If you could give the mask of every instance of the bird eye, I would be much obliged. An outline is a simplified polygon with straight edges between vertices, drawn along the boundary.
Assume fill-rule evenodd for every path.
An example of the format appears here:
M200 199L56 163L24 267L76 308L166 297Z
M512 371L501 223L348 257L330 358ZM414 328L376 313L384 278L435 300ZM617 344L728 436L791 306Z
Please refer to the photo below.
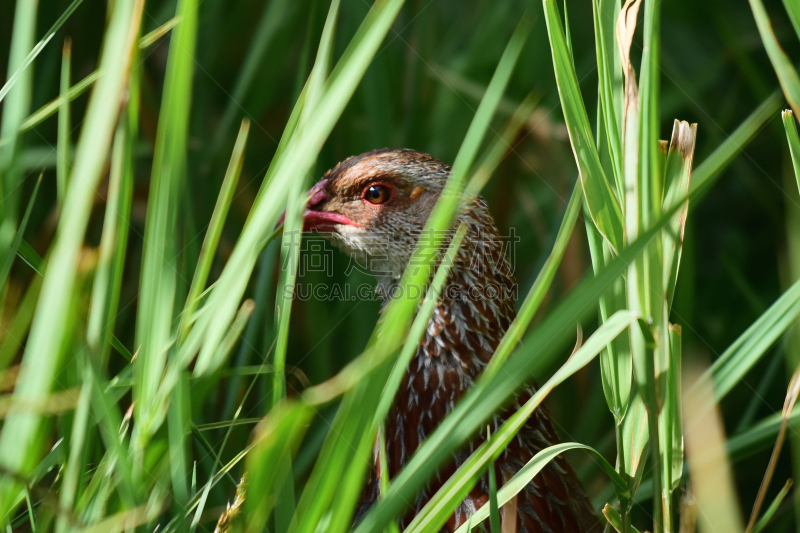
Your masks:
M388 186L380 184L373 184L364 190L363 197L364 200L374 205L380 205L390 201L392 194L392 189Z

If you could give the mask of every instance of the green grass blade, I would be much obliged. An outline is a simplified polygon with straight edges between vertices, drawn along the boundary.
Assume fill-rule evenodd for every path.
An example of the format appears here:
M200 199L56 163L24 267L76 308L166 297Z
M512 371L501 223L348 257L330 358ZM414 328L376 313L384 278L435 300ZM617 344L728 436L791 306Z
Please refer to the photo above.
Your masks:
M452 266L454 259L468 228L464 225L460 225L449 246L413 322L408 334L381 395L379 404L374 417L373 426L378 427L387 416L409 365L414 356L427 327L429 319L441 294L441 290Z
M783 0L784 6L788 14L797 35L800 39L800 5L796 2L791 1L793 0Z
M0 289L6 286L5 285L18 250L31 215L32 209L38 194L39 188L41 184L43 173L39 175L35 185L24 214L10 247L6 252L0 271Z
M624 222L627 240L634 240L639 232L638 205L639 113L636 80L628 58L630 42L626 35L632 32L625 23L635 25L635 16L621 18L619 2L611 0L593 3L596 51L599 75L599 101L597 115L598 127L597 132L598 148L602 149L603 142L608 143L608 151L601 160L606 172L614 175L619 200L624 206ZM607 405L615 419L618 442L618 460L620 471L626 472L620 426L627 411L632 384L632 355L629 338L617 337L600 355L601 380ZM585 223L594 273L598 272L614 257L614 248L602 236L593 221L589 204L584 200ZM614 281L600 301L600 320L605 321L616 311L628 308L625 283L621 278ZM626 2L626 13L638 11L638 3L631 8ZM625 75L621 77L623 66Z
M204 290L222 232L239 179L243 163L250 126L250 121L245 118L242 122L212 215L208 225L191 285L183 311L183 316L179 330L181 334L181 342L185 341L189 327L188 321L194 313L197 299Z
M183 371L171 393L167 418L168 434L169 466L172 485L172 497L174 501L174 507L178 512L186 506L190 498L188 465L190 457L188 436L191 431L191 399L189 388L188 372Z
M662 166L660 165L659 148L660 135L659 131L660 59L660 4L656 2L645 2L644 23L644 38L640 79L640 89L639 98L641 111L640 118L640 211L641 221L644 227L649 227L653 220L657 219L661 211L663 196Z
M71 56L72 46L71 39L67 38L64 42L62 55L60 85L60 98L61 104L58 111L58 126L57 149L58 155L56 175L57 179L57 195L59 204L62 204L66 193L68 176L70 169L70 156L71 134L70 101L67 96L70 88L71 66Z
M121 416L117 404L112 402L108 396L100 379L90 365L86 365L87 371L85 375L90 381L92 388L91 399L93 412L99 428L101 437L113 459L109 462L109 469L113 468L118 478L119 485L117 491L123 504L129 508L134 506L141 498L135 482L131 455L129 455L123 445L123 441L129 420Z
M765 529L770 520L775 514L781 504L787 495L793 484L792 479L788 479L783 487L776 496L771 504L765 511L761 518L753 529L753 533L759 533Z
M380 493L381 497L385 494L388 489L389 482L388 463L388 459L386 450L385 431L384 427L381 427L378 434L380 478ZM384 533L400 533L400 529L396 522L392 522L384 529Z
M139 49L146 49L154 44L172 30L180 23L180 19L177 17L173 17L166 22L140 38L139 43Z
M669 332L670 337L669 341L670 357L669 368L666 385L667 389L663 408L659 416L661 443L665 458L663 480L664 478L665 490L671 491L676 489L680 483L683 471L683 432L681 402L681 373L682 335L680 326L670 325Z
M787 290L744 332L718 357L706 372L706 376L713 376L715 400L717 403L732 390L762 357L767 351L786 331L796 323L797 318L800 314L800 280Z
M330 436L308 483L312 490L305 492L298 506L299 525L297 531L310 532L322 516L326 507L336 493L331 523L327 528L332 531L349 527L356 500L360 492L374 433L364 430L372 425L374 411L364 406L376 405L388 370L387 360L401 344L418 299L405 298L392 301L387 308L370 342L370 346L359 362L377 370L358 381L354 389L348 393L338 411ZM518 26L504 52L482 101L477 110L454 164L446 185L422 233L434 238L421 240L417 247L422 253L415 257L431 257L425 250L439 250L444 230L449 226L461 202L464 185L478 149L510 77L527 35L528 21L524 20ZM409 294L409 287L422 287L429 278L431 264L425 263L408 270L399 282L403 294ZM340 483L338 474L325 473L322 468L330 469L331 464L350 465ZM331 78L343 75L335 70ZM352 438L357 442L355 446L348 440ZM323 462L324 457L330 457L329 461Z
M85 371L80 395L76 409L69 441L69 456L63 476L59 497L59 504L62 509L72 509L77 499L79 489L78 484L81 473L87 467L86 463L87 451L83 446L90 427L94 428L94 420L90 421L92 385L91 376L87 376ZM65 514L59 514L56 519L55 533L62 533L67 530L68 524Z
M27 117L19 126L18 132L22 133L31 129L37 126L56 113L66 104L76 99L92 86L100 77L101 74L99 70L95 70L74 85L70 87L65 91L62 89L59 97L49 102ZM144 49L154 44L161 37L173 28L177 24L178 20L174 18L139 40L139 48ZM1 138L0 143L1 147L10 142L5 138Z
M243 376L254 374L267 374L275 371L272 367L264 362L257 366L248 366L250 360L257 350L259 345L273 338L272 332L269 328L265 328L267 312L274 308L271 296L275 286L273 275L277 253L277 244L264 250L259 261L256 285L254 296L255 308L246 330L233 365L223 374L230 378L224 406L220 418L224 420L232 418L241 390Z
M592 0L593 14L600 100L603 120L615 182L617 198L624 199L624 193L621 138L619 120L621 112L616 96L619 92L622 84L619 54L615 45L615 34L616 6L614 0Z
M286 298L286 288L295 287L303 226L302 215L307 200L306 196L307 180L294 180L289 196L284 225L284 232L281 243L282 269L276 297L275 328L277 332L273 369L272 405L277 405L285 395L285 363L293 298ZM314 64L305 89L305 97L297 127L303 129L310 125L329 73L340 4L339 0L334 0L331 4L322 33ZM281 479L276 495L280 502L275 509L275 528L278 533L284 533L297 524L294 518L296 506L290 454L283 453L279 461L279 472L277 476Z
M265 239L272 232L281 211L286 205L291 184L299 176L306 176L321 147L353 93L402 4L402 0L381 0L373 6L328 80L320 100L314 128L295 129L304 97L303 92L291 117L264 183L257 196L242 233L225 268L209 296L208 305L215 309L213 325L210 314L199 320L195 327L205 335L203 350L214 350L224 334L238 305Z
M59 368L59 355L65 335L72 293L77 273L77 258L89 218L94 192L100 177L111 140L125 78L135 42L131 35L136 35L142 6L130 0L117 1L109 15L109 23L100 66L103 75L96 85L91 98L76 152L73 174L81 176L81 180L72 180L65 199L63 213L50 254L51 273L44 281L25 356L14 394L20 398L32 398L50 391ZM42 418L35 415L25 414L7 422L0 436L0 461L4 467L24 475L38 462L43 442L39 440ZM4 476L0 483L0 520L4 520L11 510L21 487L15 481Z
M782 49L774 32L762 0L749 0L750 6L763 43L787 100L796 115L800 116L800 78L790 59ZM792 10L793 14L797 14L797 10Z
M40 276L35 276L29 285L21 302L17 308L16 313L10 323L6 328L3 340L0 346L0 371L4 371L13 360L18 351L22 346L34 315L42 284L43 278Z
M665 187L664 208L668 209L674 206L674 202L679 198L685 197L689 190L696 136L697 125L675 120L668 152L665 173ZM662 288L668 299L668 305L667 309L671 309L680 263L686 219L688 212L688 201L675 217L662 238L663 260L663 284Z
M302 236L302 214L307 200L304 186L307 180L294 180L290 194L284 224L284 231L281 243L281 258L282 269L276 297L275 327L277 338L273 365L274 371L273 378L272 405L277 405L285 393L285 362L293 297L286 298L286 288L294 287L296 279ZM307 127L311 120L329 72L330 62L339 10L340 0L334 0L331 4L323 30L314 66L308 80L307 91L298 125L301 129ZM288 521L283 521L281 525L288 525Z
M572 58L568 51L560 18L555 0L543 0L545 15L553 58L553 62L562 108L569 133L582 185L592 219L600 232L616 251L622 250L624 231L622 214L619 202L612 191L602 168L581 94Z
M320 42L312 71L309 76L307 94L300 120L299 127L303 128L308 126L309 122L313 117L311 113L315 111L325 83L330 73L330 68L334 46L335 32L339 14L340 0L332 0L321 36Z
M19 248L17 252L19 257L41 277L43 274L44 261L34 249L23 239L20 244Z
M306 425L313 415L313 411L309 405L303 403L287 402L275 407L258 428L252 450L247 459L248 482L250 487L245 505L246 531L262 531L276 502L275 497L283 481L277 474L289 474L286 470L274 468L279 461L297 447Z
M513 150L512 144L531 115L539 98L535 93L531 92L515 110L501 132L498 139L483 155L466 189L466 195L477 195L488 182L495 170L509 150Z
M210 362L210 368L218 369L227 358L241 336L254 309L254 301L247 299L241 306L228 332L221 342L215 355Z
M518 387L527 382L533 374L539 373L558 356L560 347L568 341L573 325L591 315L600 296L607 285L624 271L632 260L638 255L667 222L667 218L675 213L673 209L637 241L623 250L621 254L593 279L584 281L557 307L553 310L540 326L523 341L520 347L504 366L505 372L492 375L485 370L482 376L460 401L433 434L429 436L390 486L387 497L374 506L355 530L359 533L380 529L403 510L407 501L411 501L436 467L449 458L451 453L462 444L466 438L479 428L483 421L510 397Z
M93 286L91 306L86 335L94 364L100 369L105 369L108 362L122 281L122 269L124 268L133 191L132 144L128 117L123 117L117 129L112 150L112 159L109 183L109 191L104 218L97 269Z
M25 72L30 65L49 42L57 31L72 14L82 2L84 0L74 0L55 22L42 38L30 51L21 63L11 75L0 90L0 102L6 97L17 82L31 74ZM23 13L21 16L27 16L32 14L35 19L36 9L36 4L32 3L26 8L24 2L19 2L18 5ZM24 80L23 84L30 83L30 80ZM13 27L17 27L16 19ZM19 25L24 27L24 23Z
M578 370L586 365L614 338L627 329L630 324L636 321L636 317L627 311L619 311L601 326L536 393L501 426L498 431L474 452L444 484L413 519L405 532L412 533L438 530L446 521L460 501L466 496L485 469L498 456L530 418L546 396L555 388ZM511 484L512 488L505 492L501 489L500 505L504 504L527 484L558 452L549 455L543 451L536 455L528 465L515 475L519 482ZM607 462L604 467L622 493L627 493L627 487L624 481ZM476 512L476 519L484 519L487 511L482 518Z
M619 533L623 533L624 528L623 525L622 517L618 511L615 508L608 504L606 504L603 509L602 512L608 521L611 526ZM630 533L640 533L639 530L632 526L630 526Z
M616 475L614 468L607 462L603 456L592 447L580 443L568 442L551 446L540 451L517 472L498 492L498 499L501 506L508 502L526 487L541 471L549 462L566 451L573 450L586 450L611 477ZM471 526L474 527L485 519L489 513L485 505L471 516ZM467 533L471 531L465 523L455 533Z
M504 91L523 46L531 29L531 22L525 17L518 25L508 44L472 121L453 165L452 175L465 177L472 167L479 147L484 138L489 123L494 115L502 97ZM453 183L452 187L457 190L458 183Z
M498 501L495 465L493 461L491 461L488 466L489 482L489 514L492 533L501 533L501 522ZM487 438L491 437L489 425L487 427ZM470 523L476 518L471 516Z
M32 96L32 70L24 67L33 47L38 3L18 0L14 12L14 19L8 63L8 82L4 85L5 93L0 90L0 95L10 94L3 107L2 122L0 122L0 137L6 141L0 148L0 220L0 250L7 252L16 232L18 219L18 201L19 193L18 186L22 179L22 172L19 166L19 156L21 149L21 139L17 131L22 118L28 113ZM20 82L14 89L14 81L15 75Z
M752 425L747 429L736 434L730 437L727 442L727 446L728 452L733 461L740 461L750 457L759 452L769 448L773 445L775 438L779 431L782 423L782 417L780 412L777 412L764 418ZM794 410L789 419L790 426L795 427L800 419L800 410Z
M197 0L180 0L175 13L182 21L173 34L170 46L151 175L144 240L146 245L143 251L139 302L136 327L136 349L140 353L134 363L135 380L134 395L136 402L133 446L137 453L143 452L150 437L158 429L159 421L155 413L163 412L166 405L155 405L154 401L165 367L171 334L176 286L177 259L176 223L180 192L186 165L186 151L195 60L192 55L195 49L197 29Z
M29 116L20 124L19 129L20 133L27 131L39 125L45 120L58 112L66 104L74 100L81 95L87 90L99 79L101 75L100 71L94 71L71 87L65 93L63 90L59 97L51 101ZM5 140L2 140L0 145L4 144Z
M793 111L787 110L782 112L782 118L789 146L794 173L799 187L800 189L800 136L798 136L797 124L792 112Z

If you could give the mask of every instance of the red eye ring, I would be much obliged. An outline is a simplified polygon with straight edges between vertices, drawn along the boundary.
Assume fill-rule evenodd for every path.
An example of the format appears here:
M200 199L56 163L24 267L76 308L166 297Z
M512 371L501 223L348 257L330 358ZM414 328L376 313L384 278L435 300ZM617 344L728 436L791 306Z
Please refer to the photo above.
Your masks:
M362 193L362 199L364 202L377 207L387 204L395 196L395 190L393 186L379 182L374 182L365 187Z

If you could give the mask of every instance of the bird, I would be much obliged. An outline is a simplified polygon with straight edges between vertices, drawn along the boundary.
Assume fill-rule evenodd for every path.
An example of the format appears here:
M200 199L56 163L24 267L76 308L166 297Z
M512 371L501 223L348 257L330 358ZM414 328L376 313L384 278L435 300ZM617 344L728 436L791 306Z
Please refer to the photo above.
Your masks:
M515 316L516 285L513 270L485 200L479 195L467 200L455 218L468 228L415 354L406 371L384 426L387 466L390 479L396 476L425 438L432 433L479 376L491 358ZM329 170L309 192L303 219L303 231L316 231L367 268L377 277L376 292L384 298L383 313L406 268L414 264L415 244L424 237L424 226L447 182L452 167L429 155L414 150L383 148L350 157ZM573 469L562 455L553 460L518 495L501 509L502 530L529 533L602 531L598 517ZM495 463L498 486L504 484L538 452L559 442L548 411L541 405ZM452 462L439 469L436 476L411 504L409 512L398 521L403 528L486 437L484 432L455 454ZM489 500L489 477L485 474L452 514L440 531L452 533ZM355 515L357 523L379 497L381 489L377 446ZM533 383L519 394L506 412L495 416L493 431L534 393ZM446 247L452 234L443 240Z

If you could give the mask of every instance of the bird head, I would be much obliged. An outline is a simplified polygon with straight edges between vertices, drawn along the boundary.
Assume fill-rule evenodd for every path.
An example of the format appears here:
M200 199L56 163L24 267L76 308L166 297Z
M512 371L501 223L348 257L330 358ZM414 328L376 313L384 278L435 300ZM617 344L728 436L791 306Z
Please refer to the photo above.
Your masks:
M451 169L448 165L426 154L406 149L380 149L346 159L328 172L310 191L306 210L303 217L305 230L317 230L330 239L347 254L352 254L380 278L398 279L402 275L427 220L445 184Z

